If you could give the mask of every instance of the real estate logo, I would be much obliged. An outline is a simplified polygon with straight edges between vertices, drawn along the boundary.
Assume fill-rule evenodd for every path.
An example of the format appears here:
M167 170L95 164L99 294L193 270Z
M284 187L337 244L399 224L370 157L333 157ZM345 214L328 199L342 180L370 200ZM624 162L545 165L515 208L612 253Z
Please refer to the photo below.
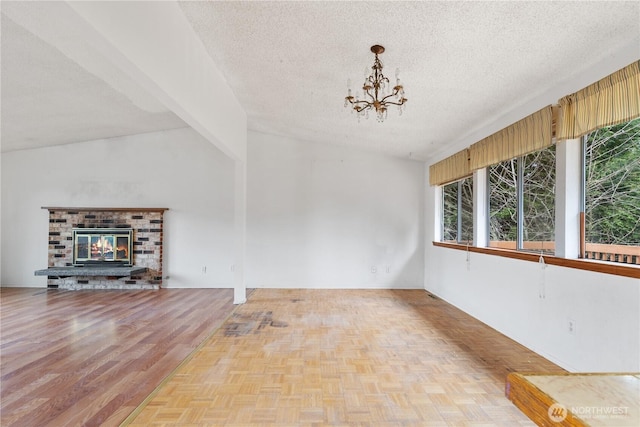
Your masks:
M553 403L548 409L548 416L551 421L559 423L565 420L568 414L567 408L563 405L558 403Z

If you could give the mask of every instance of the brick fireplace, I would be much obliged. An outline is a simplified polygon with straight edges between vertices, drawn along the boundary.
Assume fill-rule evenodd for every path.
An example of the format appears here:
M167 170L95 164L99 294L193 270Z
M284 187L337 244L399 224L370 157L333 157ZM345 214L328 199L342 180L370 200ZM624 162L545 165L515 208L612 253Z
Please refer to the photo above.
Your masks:
M107 208L43 207L49 211L48 256L48 268L35 273L48 276L47 284L48 288L80 289L157 289L162 286L163 272L163 240L164 212L167 208ZM78 235L81 242L85 235L90 244L93 238L100 245L110 242L111 236L117 246L118 238L129 234L131 252L127 257L127 263L110 262L109 255L96 258L105 262L95 262L79 263ZM120 264L135 268L126 269L115 264ZM110 260L117 261L119 255L114 255Z

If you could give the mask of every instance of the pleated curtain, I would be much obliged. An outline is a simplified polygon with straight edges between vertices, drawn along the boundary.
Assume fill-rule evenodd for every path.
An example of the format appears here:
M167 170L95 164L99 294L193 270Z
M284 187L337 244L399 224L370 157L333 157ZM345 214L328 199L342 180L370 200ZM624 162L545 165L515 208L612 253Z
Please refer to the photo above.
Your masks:
M631 120L640 116L640 61L636 61L624 68L579 91L561 98L556 107L548 106L479 141L468 148L430 166L430 185L441 185L471 175L472 171L534 152L552 145L554 135L557 140L575 139L597 129Z
M628 66L575 93L565 96L559 100L559 114L557 134L557 139L561 140L578 138L596 129L624 122L640 116L640 61L636 61Z
M552 145L552 109L550 105L491 135L470 146L470 170L475 170L540 150Z
M429 179L430 185L441 185L466 177L472 174L469 165L469 159L468 148L461 151L441 161L430 166L429 171Z

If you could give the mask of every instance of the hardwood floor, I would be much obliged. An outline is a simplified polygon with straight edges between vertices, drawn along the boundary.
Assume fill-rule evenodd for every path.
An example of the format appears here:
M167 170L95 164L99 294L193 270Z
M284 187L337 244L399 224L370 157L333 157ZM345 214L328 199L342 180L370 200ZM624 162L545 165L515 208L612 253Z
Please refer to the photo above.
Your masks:
M111 290L72 291L29 288L0 288L0 425L25 427L64 426L117 426L206 338L233 312L233 289L171 289L131 291Z
M562 369L453 307L421 290L290 290L258 289L252 293L246 304L239 306L217 331L148 398L123 424L130 426L376 426L533 426L532 422L504 396L506 374L515 371L561 373Z
M163 289L159 291L77 291L0 288L1 426L167 426L455 426L503 426L533 425L504 395L505 378L509 372L565 372L560 368L444 302L420 290L254 290L246 304L233 308L233 290L199 289Z

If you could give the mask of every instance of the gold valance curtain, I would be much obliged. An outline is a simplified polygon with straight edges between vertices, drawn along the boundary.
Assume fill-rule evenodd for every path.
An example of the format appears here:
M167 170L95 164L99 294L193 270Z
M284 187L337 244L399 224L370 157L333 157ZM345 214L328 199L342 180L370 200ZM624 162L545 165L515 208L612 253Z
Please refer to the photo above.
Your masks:
M470 148L470 170L475 170L536 151L552 145L552 107L548 106L536 112L474 144Z
M577 138L599 128L624 122L640 116L640 61L638 61L573 94L566 96L559 100L560 111L558 125L557 139L570 139Z
M472 174L469 165L469 149L465 149L441 161L430 166L429 171L429 179L430 185L440 185L463 178Z

